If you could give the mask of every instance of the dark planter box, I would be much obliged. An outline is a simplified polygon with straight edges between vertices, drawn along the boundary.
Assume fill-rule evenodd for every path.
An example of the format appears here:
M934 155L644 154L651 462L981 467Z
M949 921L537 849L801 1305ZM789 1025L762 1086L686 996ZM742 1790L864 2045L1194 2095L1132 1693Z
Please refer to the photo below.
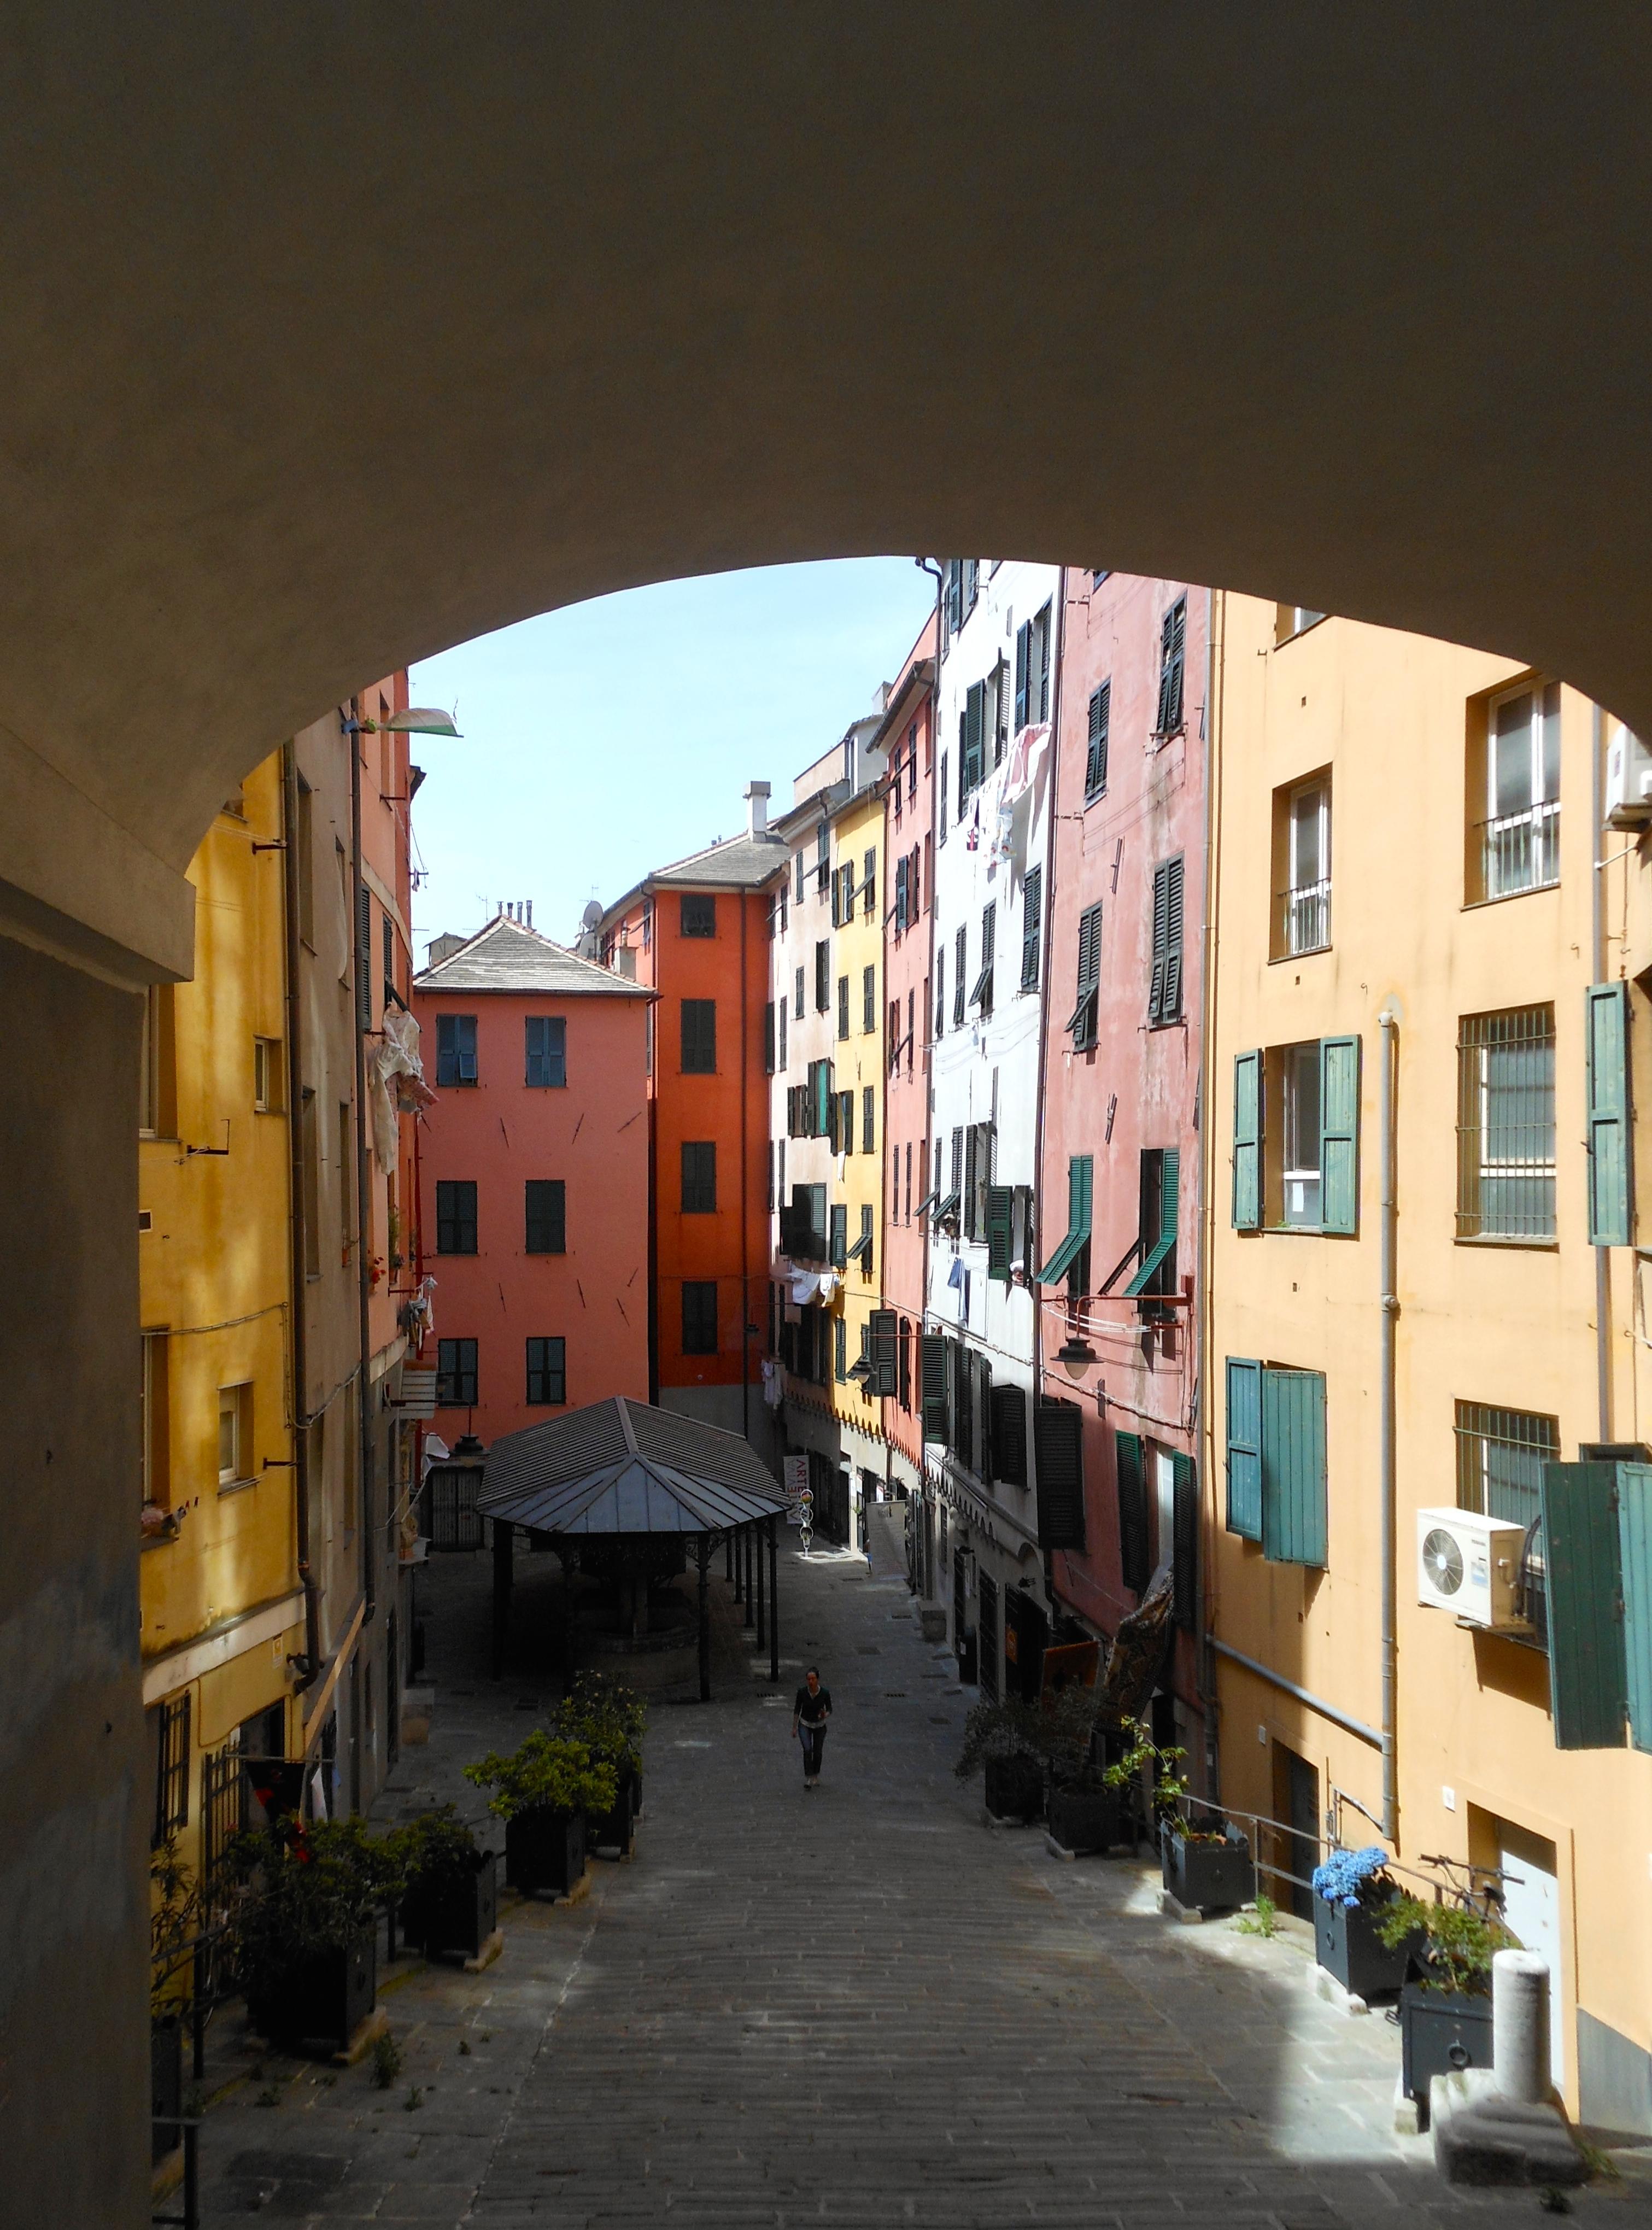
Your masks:
M1004 1758L989 1758L984 1761L985 1808L996 1817L1029 1822L1042 1816L1044 1808L1043 1771L1038 1760L1021 1756Z
M1205 1911L1236 1909L1252 1901L1255 1894L1255 1867L1247 1838L1229 1834L1219 1842L1189 1841L1168 1827L1161 1829L1162 1875L1165 1887L1183 1906Z
M546 1890L566 1895L581 1879L585 1872L586 1820L583 1810L566 1811L538 1807L515 1814L507 1821L506 1866L507 1884L532 1895Z
M1061 1847L1076 1853L1105 1851L1120 1838L1121 1805L1119 1792L1111 1789L1073 1790L1056 1785L1051 1789L1049 1802L1049 1824L1051 1835Z
M400 1907L400 1924L406 1939L430 1954L457 1951L475 1958L497 1924L497 1872L494 1854L491 1851L478 1853L479 1865L467 1879L448 1876L426 1885L416 1881L410 1888Z
M279 1976L268 1977L248 1993L248 2011L255 2029L273 2040L294 2044L307 2041L324 2042L342 2050L358 2025L372 2012L376 2002L377 1928L370 1925L345 1949L325 1949L310 1954Z
M1384 1945L1377 1931L1384 1907L1360 1905L1350 1909L1341 1904L1329 1902L1315 1892L1313 1904L1317 1962L1350 1992L1367 2001L1396 1996L1404 1982L1412 1939L1391 1950Z
M615 1804L610 1813L589 1819L587 1827L587 1844L590 1848L607 1847L616 1850L622 1858L630 1854L637 1805L634 1792L635 1776L627 1768L618 1774Z
M1417 2102L1426 2127L1432 2077L1469 2066L1488 2069L1493 2066L1493 2021L1491 1997L1445 1989L1416 1982L1406 1982L1401 1988L1399 2003L1402 2044L1402 2080L1404 2091Z
M978 1637L974 1632L966 1632L958 1635L956 1650L959 1681L966 1685L977 1685L978 1679Z
M632 1791L634 1817L639 1818L643 1814L642 1776L639 1771L633 1777Z
M152 2115L157 2117L177 2115L182 2112L184 2028L180 2017L174 2014L151 2025ZM157 2120L152 2127L152 2164L158 2163L182 2143L182 2130L175 2124L169 2126Z

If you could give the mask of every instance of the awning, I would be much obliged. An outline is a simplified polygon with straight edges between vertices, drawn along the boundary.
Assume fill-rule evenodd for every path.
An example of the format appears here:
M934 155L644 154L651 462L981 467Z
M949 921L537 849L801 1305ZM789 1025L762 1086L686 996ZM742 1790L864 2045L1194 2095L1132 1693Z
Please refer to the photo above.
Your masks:
M784 1511L784 1499L770 1472L743 1437L624 1397L616 1397L498 1439L488 1451L479 1510L488 1516L558 1536L713 1533Z

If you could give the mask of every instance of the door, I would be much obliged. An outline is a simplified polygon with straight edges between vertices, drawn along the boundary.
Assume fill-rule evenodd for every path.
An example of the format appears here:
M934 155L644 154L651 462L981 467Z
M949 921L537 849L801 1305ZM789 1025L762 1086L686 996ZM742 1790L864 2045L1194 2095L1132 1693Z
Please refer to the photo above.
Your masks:
M968 1580L970 1558L967 1550L960 1545L954 1550L952 1577L953 1644L961 1682L971 1684L977 1680L978 1669L976 1634L970 1626Z
M1154 1535L1151 1561L1154 1573L1172 1562L1174 1550L1175 1464L1171 1452L1155 1446L1152 1452Z
M983 1573L978 1575L978 1671L980 1697L984 1702L996 1703L1000 1700L998 1637L998 1591L997 1582Z
M1313 1916L1311 1876L1320 1862L1320 1777L1316 1768L1281 1743L1274 1746L1274 1816L1287 1832L1275 1832L1279 1848L1278 1862L1294 1880L1275 1879L1273 1888L1278 1907L1312 1923Z
M1565 2088L1567 2072L1565 2001L1560 1898L1555 1844L1500 1819L1495 1821L1499 1847L1498 1863L1504 1873L1505 1922L1525 1949L1539 1953L1549 1965L1551 2079L1558 2088Z

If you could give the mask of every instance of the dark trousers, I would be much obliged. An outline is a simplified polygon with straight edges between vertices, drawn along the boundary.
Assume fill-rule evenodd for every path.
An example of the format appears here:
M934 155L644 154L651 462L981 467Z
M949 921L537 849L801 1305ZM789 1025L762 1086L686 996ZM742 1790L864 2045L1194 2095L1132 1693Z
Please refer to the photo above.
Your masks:
M824 1724L812 1725L803 1722L800 1727L803 1775L806 1779L817 1778L821 1770L822 1756L827 1730Z

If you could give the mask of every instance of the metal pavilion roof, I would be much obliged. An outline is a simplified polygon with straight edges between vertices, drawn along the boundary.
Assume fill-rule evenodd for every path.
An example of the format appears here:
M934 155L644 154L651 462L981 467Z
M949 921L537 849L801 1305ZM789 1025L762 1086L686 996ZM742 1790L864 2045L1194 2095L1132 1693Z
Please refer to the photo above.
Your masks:
M614 1397L496 1440L487 1454L479 1510L488 1516L546 1534L605 1537L646 1534L703 1535L783 1512L786 1505L771 1474L744 1438L625 1397Z

